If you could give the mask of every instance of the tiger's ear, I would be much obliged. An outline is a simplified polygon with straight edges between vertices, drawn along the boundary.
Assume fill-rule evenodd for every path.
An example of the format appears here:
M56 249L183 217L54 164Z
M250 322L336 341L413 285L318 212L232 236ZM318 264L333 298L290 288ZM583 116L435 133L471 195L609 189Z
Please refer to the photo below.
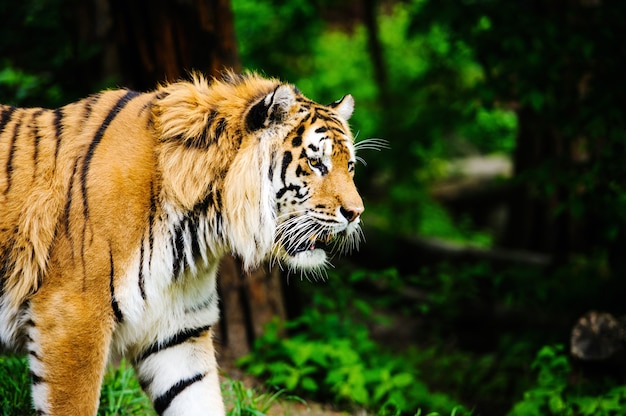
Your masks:
M250 108L246 117L246 127L251 131L257 130L269 126L273 123L280 122L286 119L296 101L296 94L293 88L288 85L279 85L273 92L268 94Z
M350 119L353 113L355 103L353 98L349 93L342 98L328 105L328 106L332 108L336 111L346 120Z

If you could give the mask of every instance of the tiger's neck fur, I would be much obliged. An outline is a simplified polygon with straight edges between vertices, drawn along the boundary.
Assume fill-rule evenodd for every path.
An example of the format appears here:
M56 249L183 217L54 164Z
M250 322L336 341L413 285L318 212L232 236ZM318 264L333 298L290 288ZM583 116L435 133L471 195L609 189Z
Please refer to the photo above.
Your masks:
M272 154L278 144L273 137L281 137L281 132L270 131L265 133L268 137L252 137L246 134L245 117L250 105L273 91L278 86L277 82L260 78L242 78L236 83L216 83L209 85L204 79L196 77L193 83L177 83L164 88L157 94L165 94L163 98L158 99L153 108L156 134L162 141L158 153L159 166L162 171L161 199L168 207L185 215L204 212L208 213L208 223L217 240L241 257L247 267L259 264L271 249L276 223L274 208L274 195L271 189L271 178L259 173L270 171ZM279 127L284 130L291 128L288 123Z

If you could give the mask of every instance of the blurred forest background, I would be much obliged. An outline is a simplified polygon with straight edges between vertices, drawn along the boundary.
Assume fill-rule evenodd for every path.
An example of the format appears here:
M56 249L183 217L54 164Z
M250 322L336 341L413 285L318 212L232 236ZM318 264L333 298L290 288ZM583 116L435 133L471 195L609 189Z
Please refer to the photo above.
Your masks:
M626 312L626 2L615 0L168 0L148 1L96 0L4 0L0 2L0 102L18 105L56 107L104 88L120 86L149 91L159 82L185 77L192 68L216 75L224 67L253 70L294 83L309 97L324 104L351 92L357 103L351 125L358 140L375 136L389 141L389 149L360 153L368 164L357 168L357 181L366 205L363 221L367 240L359 252L337 262L324 283L271 273L269 279L281 279L278 320L268 318L264 329L244 327L244 348L225 333L223 342L236 350L238 369L307 400L316 400L350 412L364 410L371 414L415 414L419 412L488 415L567 415L626 414L626 357L621 348L626 340L622 317Z

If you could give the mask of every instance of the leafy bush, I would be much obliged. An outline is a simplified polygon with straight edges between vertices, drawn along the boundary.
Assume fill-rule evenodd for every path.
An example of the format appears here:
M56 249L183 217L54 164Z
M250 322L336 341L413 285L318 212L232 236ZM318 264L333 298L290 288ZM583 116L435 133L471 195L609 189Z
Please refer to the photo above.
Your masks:
M613 386L604 391L597 392L590 394L570 385L568 379L572 371L571 366L562 345L544 346L538 353L531 367L538 372L536 385L524 393L523 400L515 404L509 416L544 415L578 415L582 416L611 415L626 415L626 386Z
M327 315L311 310L298 319L286 325L290 329L299 333L283 340L279 335L279 323L275 322L267 327L266 333L256 340L254 352L238 361L250 374L265 378L268 384L274 385L321 400L331 401L345 406L377 410L381 414L414 414L420 408L448 412L456 408L457 414L465 414L462 406L444 394L431 392L418 377L417 370L402 357L393 355L383 350L371 340L365 327L345 319L340 319L335 315Z

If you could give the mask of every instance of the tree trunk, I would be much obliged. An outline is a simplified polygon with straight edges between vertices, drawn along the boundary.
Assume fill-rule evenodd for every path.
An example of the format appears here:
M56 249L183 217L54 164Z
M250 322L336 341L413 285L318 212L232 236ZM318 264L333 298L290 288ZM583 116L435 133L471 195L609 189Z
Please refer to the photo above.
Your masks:
M111 0L110 2L119 54L120 69L126 81L134 88L144 90L154 88L157 82L174 81L186 76L190 71L197 70L207 74L217 76L224 68L231 68L238 71L240 67L234 31L232 11L228 0L196 0L189 2L178 0L130 0Z
M276 317L282 320L286 318L284 299L281 283L281 276L278 268L270 269L267 265L248 273L244 273L241 266L241 262L231 256L227 256L221 262L219 281L219 290L221 302L221 313L222 317L219 330L216 338L220 353L225 359L232 360L249 353L255 339L263 333L264 326Z
M377 8L378 2L375 0L363 0L363 22L367 31L368 37L367 45L374 72L375 81L379 91L379 96L382 103L381 108L388 108L390 101L388 87L386 65L384 59L382 46L380 40L377 19Z

